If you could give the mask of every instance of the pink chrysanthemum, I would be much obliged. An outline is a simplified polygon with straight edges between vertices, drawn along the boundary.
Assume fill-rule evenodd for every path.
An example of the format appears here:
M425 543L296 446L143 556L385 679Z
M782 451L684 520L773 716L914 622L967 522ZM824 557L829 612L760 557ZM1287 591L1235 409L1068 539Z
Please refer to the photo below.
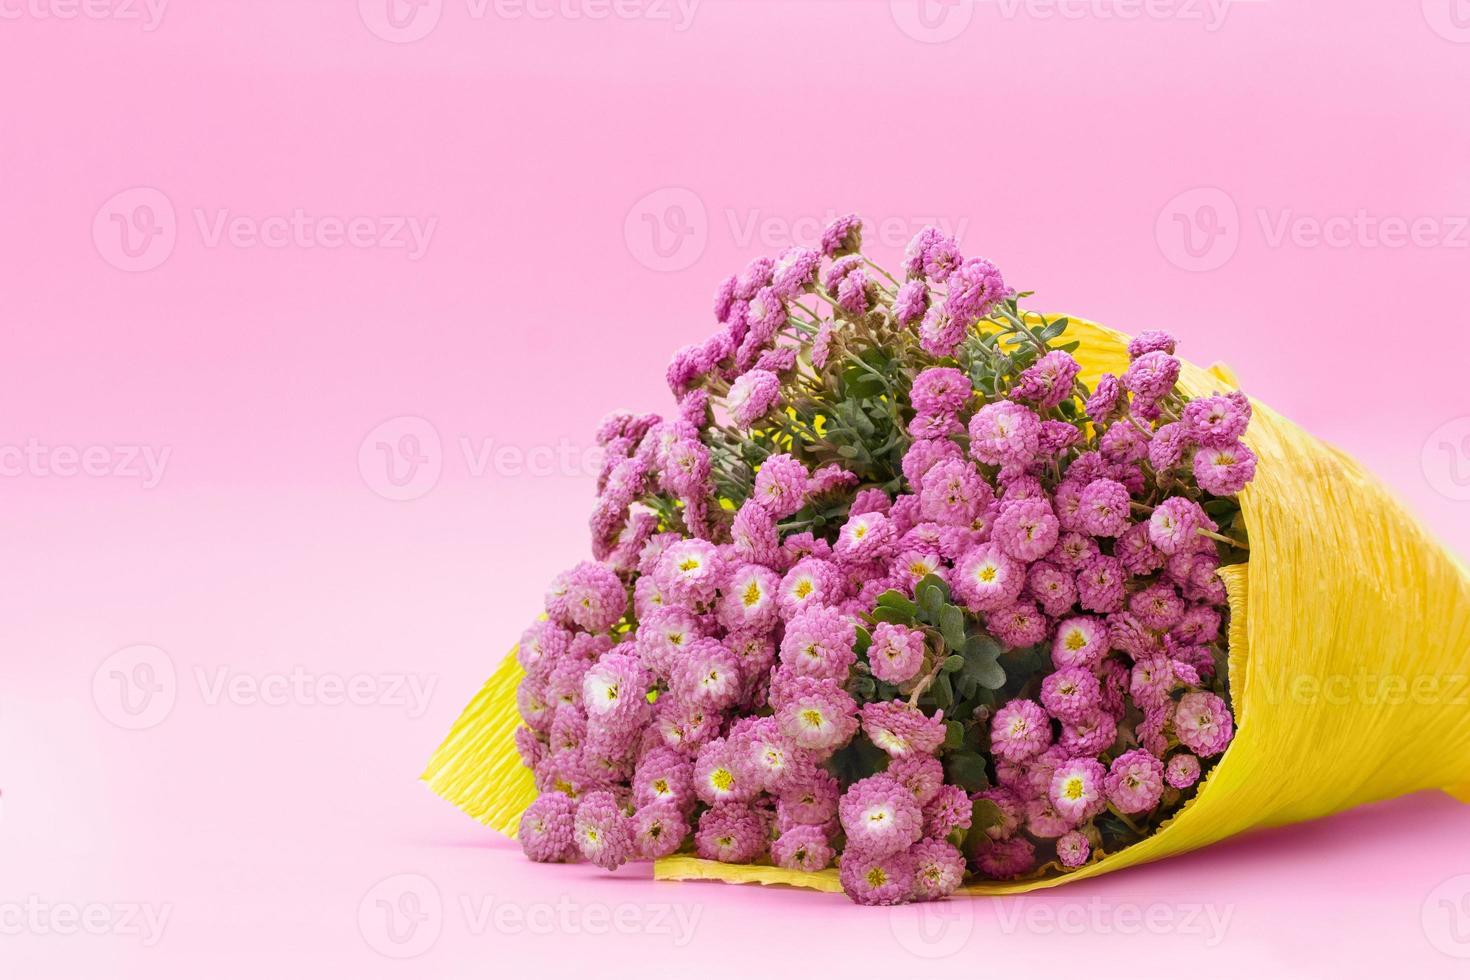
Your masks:
M847 847L875 855L885 855L906 849L921 837L923 826L922 810L912 792L890 776L880 774L857 781L841 797L838 810L840 821L847 838Z
M1186 607L1183 600L1171 585L1166 582L1156 582L1135 593L1129 598L1128 611L1146 628L1157 633L1167 632L1177 625L1182 617Z
M788 300L806 290L813 282L821 260L820 254L813 249L801 246L790 246L782 251L777 257L772 270L772 287L778 296Z
M1036 864L1034 845L1025 837L1019 835L993 842L979 851L976 861L979 870L985 877L996 880L1005 880L1015 878L1031 870Z
M807 604L788 622L780 647L780 661L797 674L842 682L855 662L856 625L851 618L833 608Z
M1060 527L1049 503L1043 499L1019 499L1003 503L992 530L992 538L1010 557L1023 562L1037 561L1047 554L1057 543Z
M627 593L621 581L612 569L599 562L582 562L561 577L553 588L556 595L548 594L547 610L555 617L589 632L598 633L607 631L622 618L627 606Z
M867 656L873 675L880 680L897 685L905 683L917 675L923 664L925 649L924 634L918 630L892 623L878 623L873 631L871 644Z
M912 846L908 852L914 866L914 896L920 900L936 900L953 894L963 881L966 868L964 857L956 847L943 839L924 839Z
M1091 818L1105 808L1107 801L1104 794L1104 782L1108 771L1094 758L1073 758L1055 770L1049 789L1049 799L1058 813L1075 824Z
M656 804L667 804L683 809L693 802L692 766L687 757L660 744L650 749L639 759L635 769L632 786L634 804L640 808Z
M841 216L835 219L823 230L820 241L821 252L829 258L835 258L861 251L862 220L856 213Z
M1210 692L1191 692L1181 698L1174 713L1175 730L1180 743L1199 756L1207 758L1220 754L1228 745L1233 735L1233 720L1229 708L1222 699Z
M1040 430L1040 419L1031 409L1007 400L997 400L981 407L971 419L969 430L971 439L970 452L977 460L992 465L1000 465L1010 462L1027 462L1037 453Z
M695 839L696 852L705 859L735 864L750 863L766 850L766 828L763 820L755 811L741 804L719 804L704 812L700 817Z
M638 854L642 859L653 860L671 855L679 849L690 830L688 822L679 808L665 803L656 803L640 807L632 817L632 828L635 846Z
M995 306L1008 295L1009 291L998 268L987 259L977 257L964 260L945 281L946 298L945 307L947 313L968 326L990 315Z
M929 837L943 838L958 830L969 829L973 816L973 804L968 794L960 787L949 783L939 786L930 800L923 804L924 834Z
M640 659L633 653L613 651L604 655L584 674L582 686L582 703L590 722L594 721L614 727L628 729L646 722L651 709L646 697L651 681Z
M997 758L1012 762L1020 762L1032 758L1047 748L1051 741L1051 723L1042 707L1034 701L1022 699L1014 699L997 711L993 719L991 729L991 751Z
M1017 649L1041 643L1047 635L1048 622L1033 602L1022 600L1007 604L986 614L985 620L988 631L1007 649Z
M952 583L955 592L970 610L979 612L998 609L1016 600L1025 586L1025 567L1007 555L994 543L979 544L964 554L957 564Z
M768 370L753 369L743 374L732 384L726 397L726 405L735 424L743 428L751 426L775 407L780 402L780 379Z
M1121 609L1125 595L1125 572L1119 560L1112 556L1100 555L1092 559L1079 574L1077 580L1079 603L1084 610L1097 613L1110 613Z
M1215 496L1230 496L1238 493L1254 478L1256 467L1256 455L1240 441L1227 446L1202 448L1195 455L1193 461L1193 474L1200 488Z
M1116 480L1102 478L1090 482L1082 492L1080 502L1080 513L1083 529L1089 534L1100 537L1114 537L1125 532L1129 525L1130 499L1128 489Z
M900 700L882 702L870 702L861 708L862 727L869 740L892 757L901 757L911 754L932 755L944 741L946 728L941 715L929 718L918 708Z
M853 514L840 530L834 549L834 556L844 563L857 564L877 560L891 555L897 540L897 532L891 521L883 514L875 512Z
M1199 758L1187 752L1180 752L1171 756L1165 768L1165 778L1169 785L1176 789L1186 789L1195 785L1201 775L1201 768Z
M1091 850L1091 846L1086 836L1079 831L1071 831L1061 837L1057 840L1056 848L1059 861L1064 867L1073 868L1080 867L1087 863Z
M910 753L902 756L891 757L884 772L901 783L912 792L921 806L927 805L939 791L945 781L942 763L933 755Z
M578 802L574 820L574 838L578 849L586 860L606 870L614 870L634 855L633 827L628 816L624 813L611 792L599 790L585 794Z
M805 502L808 471L802 463L788 454L779 454L768 458L761 465L756 475L753 498L757 501L774 517L778 519L786 517L801 509Z
M840 792L838 782L824 769L813 765L806 767L799 767L786 777L778 795L778 813L787 823L821 825L835 819Z
M1045 354L1021 374L1016 385L1011 392L1011 397L1033 403L1040 411L1047 411L1056 407L1072 397L1074 382L1080 372L1081 366L1068 352L1057 350Z
M715 738L700 748L693 764L692 776L695 793L704 802L711 805L730 802L745 802L760 791L760 781L750 769L744 741L733 738Z
M913 860L905 850L880 855L862 851L850 845L840 857L839 879L846 894L857 904L879 906L901 904L910 900L914 884Z
M1149 752L1137 749L1122 754L1113 760L1106 782L1107 800L1122 813L1133 814L1145 812L1157 805L1163 790L1164 767L1162 762Z
M911 239L905 249L904 266L905 274L910 278L926 277L934 281L943 282L962 262L962 256L954 239L931 225L926 226Z
M958 445L947 439L915 440L905 453L902 463L903 474L910 487L916 491L920 489L927 473L935 464L945 459L961 459L962 455Z
M821 827L810 825L796 825L782 833L770 846L772 860L778 867L802 871L820 871L829 866L836 855Z
M895 295L892 308L895 320L904 327L911 327L923 319L928 309L929 295L927 284L921 280L913 280L903 284Z
M763 565L748 564L735 571L721 587L717 610L720 624L730 631L766 631L775 625L779 616L779 597L780 575Z
M712 711L719 711L730 707L739 699L743 682L737 658L722 642L711 638L694 641L685 649L682 659L675 666L670 679L670 689L677 698Z
M1148 522L1149 541L1165 555L1171 555L1181 550L1193 548L1198 536L1197 532L1202 529L1213 529L1213 523L1204 513L1197 503L1187 498L1175 496L1167 499L1156 507Z
M958 369L943 367L930 367L917 374L910 389L910 400L916 412L935 414L952 414L960 412L968 403L974 391L968 376Z
M1114 715L1098 707L1086 713L1074 721L1064 723L1058 746L1069 755L1080 756L1095 756L1109 748L1117 740L1117 721Z
M1070 573L1051 563L1043 561L1032 565L1028 571L1027 584L1029 594L1040 604L1042 609L1048 616L1055 617L1061 616L1071 609L1077 598L1075 579Z
M951 525L968 525L980 510L990 505L994 498L993 490L983 479L972 463L958 457L945 457L936 461L924 472L919 489L920 512L928 520Z
M1244 435L1251 419L1251 406L1246 396L1238 392L1194 399L1185 406L1181 414L1181 424L1187 432L1189 438L1205 447L1227 447L1232 445Z
M661 591L679 603L702 604L713 600L723 572L723 565L716 546L700 538L688 538L675 543L664 550L654 574Z
M800 610L812 607L837 604L843 597L844 583L841 575L832 563L820 558L809 557L798 561L782 579L778 593L778 603L784 616L793 618Z
M1086 717L1097 708L1101 692L1099 682L1089 669L1081 667L1063 667L1045 678L1042 683L1040 697L1042 704L1052 716L1065 723L1075 723Z
M542 794L525 810L520 819L518 838L524 852L531 860L539 862L562 862L572 860L579 854L574 839L574 816L577 805L564 793L553 791Z
M795 742L798 747L821 753L829 753L849 741L858 728L857 706L850 695L834 682L810 677L799 676L794 678L776 713L781 731Z

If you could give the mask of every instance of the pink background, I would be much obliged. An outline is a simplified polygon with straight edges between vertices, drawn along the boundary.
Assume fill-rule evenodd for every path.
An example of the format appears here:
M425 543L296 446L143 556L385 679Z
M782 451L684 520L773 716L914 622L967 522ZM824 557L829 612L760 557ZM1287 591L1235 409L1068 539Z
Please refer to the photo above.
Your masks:
M0 596L0 976L357 976L739 976L795 956L823 973L1001 968L1098 974L1464 975L1470 937L1470 810L1430 793L1032 898L884 912L794 891L648 883L646 869L539 868L414 782L429 753L533 612L545 580L583 554L591 428L609 408L664 409L661 375L669 351L707 333L713 284L753 255L811 235L832 212L862 210L886 257L929 218L946 222L1045 306L1132 330L1171 327L1192 359L1228 361L1254 394L1368 462L1462 555L1470 550L1470 343L1463 312L1470 215L1470 8L1463 1L1375 2L932 3L921 21L910 3L702 0L687 23L671 0L396 3L263 0L166 5L154 22L140 0L0 0L0 308L9 343L0 364ZM428 235L423 249L393 231L410 215ZM150 478L131 459L144 448L168 462ZM160 936L132 913L168 914Z

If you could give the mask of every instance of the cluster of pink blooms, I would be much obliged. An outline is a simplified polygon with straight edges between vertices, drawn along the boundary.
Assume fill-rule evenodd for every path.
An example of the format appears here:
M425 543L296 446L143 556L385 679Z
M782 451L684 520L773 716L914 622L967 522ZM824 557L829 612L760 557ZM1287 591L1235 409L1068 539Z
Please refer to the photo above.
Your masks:
M861 221L847 216L826 229L819 248L792 247L727 279L716 296L717 333L675 355L667 379L680 404L674 417L613 415L597 434L607 454L591 524L593 557L557 577L547 591L545 615L521 637L518 748L540 791L519 826L521 846L534 861L585 860L605 868L686 851L711 860L816 872L836 865L844 891L863 904L943 898L972 876L999 879L1079 867L1107 848L1100 821L1145 830L1178 808L1232 739L1233 722L1217 667L1229 605L1217 572L1224 535L1201 503L1236 495L1254 475L1255 457L1240 440L1251 418L1248 400L1236 393L1186 400L1175 392L1180 369L1171 337L1147 332L1131 343L1128 370L1084 388L1071 353L1047 346L992 396L976 390L965 346L990 331L1014 294L988 260L963 257L953 239L927 228L910 243L900 283L861 256ZM786 406L835 385L852 333L881 340L909 369L889 397L904 440L891 480L879 481L806 450L824 440ZM994 639L1003 668L1017 651L1039 650L1044 668L1007 679L1002 702L958 719L920 705L948 653L931 629L873 619L877 597L938 579L946 585L972 633ZM987 788L969 791L947 776L946 753L957 748L985 758ZM875 750L872 772L850 780L833 757L860 742ZM716 450L733 430L760 450L743 483L738 460ZM798 518L819 511L843 515L825 528Z

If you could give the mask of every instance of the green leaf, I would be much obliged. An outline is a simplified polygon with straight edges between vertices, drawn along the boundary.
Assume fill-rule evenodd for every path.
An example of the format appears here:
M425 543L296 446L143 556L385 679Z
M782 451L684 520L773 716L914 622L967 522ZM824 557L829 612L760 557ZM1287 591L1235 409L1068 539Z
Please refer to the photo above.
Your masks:
M855 652L860 656L865 655L870 648L872 643L872 638L870 632L862 626L856 626L856 637Z
M986 789L990 785L983 756L975 753L962 751L949 753L943 759L946 781L960 786L971 793Z
M964 732L964 726L959 722L951 719L945 721L946 733L942 747L945 751L959 748L963 744Z
M954 702L953 688L949 676L941 673L930 688L928 693L937 708L944 710L949 708Z
M939 627L946 643L953 650L963 650L966 644L966 634L964 626L964 616L957 606L945 605L939 611Z
M961 668L965 665L965 661L964 657L957 654L952 654L945 659L941 670L945 673L953 673Z
M891 608L902 612L912 619L918 616L919 610L918 605L905 596L902 592L895 590L888 590L878 596L876 602L879 607Z
M880 606L872 613L872 618L880 622L885 622L903 625L914 625L915 619L903 611L889 606Z

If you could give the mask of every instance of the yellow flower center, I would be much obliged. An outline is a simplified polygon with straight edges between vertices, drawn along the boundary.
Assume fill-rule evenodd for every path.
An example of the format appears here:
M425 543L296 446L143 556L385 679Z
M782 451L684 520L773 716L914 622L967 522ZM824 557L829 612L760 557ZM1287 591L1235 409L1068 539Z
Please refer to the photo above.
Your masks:
M1084 786L1081 777L1074 777L1064 782L1063 796L1070 800L1078 800L1083 798L1084 794Z
M751 607L759 603L762 594L759 584L753 580L747 587L743 593L742 600L745 606Z
M799 599L805 599L814 589L814 584L809 580L802 580L796 586L794 590L795 596Z
M981 568L977 575L977 580L986 583L993 583L997 577L998 569L992 565L988 565Z
M801 718L804 724L811 728L820 728L823 722L823 718L820 712L814 709L807 709L801 712Z
M691 557L684 560L678 566L680 571L688 572L696 569L700 567L700 562L696 559Z
M874 867L867 872L866 879L870 886L875 888L883 886L887 880L887 873L880 867Z
M734 784L734 778L732 773L727 769L721 767L715 769L710 776L710 781L713 786L720 791L727 791L731 790Z

